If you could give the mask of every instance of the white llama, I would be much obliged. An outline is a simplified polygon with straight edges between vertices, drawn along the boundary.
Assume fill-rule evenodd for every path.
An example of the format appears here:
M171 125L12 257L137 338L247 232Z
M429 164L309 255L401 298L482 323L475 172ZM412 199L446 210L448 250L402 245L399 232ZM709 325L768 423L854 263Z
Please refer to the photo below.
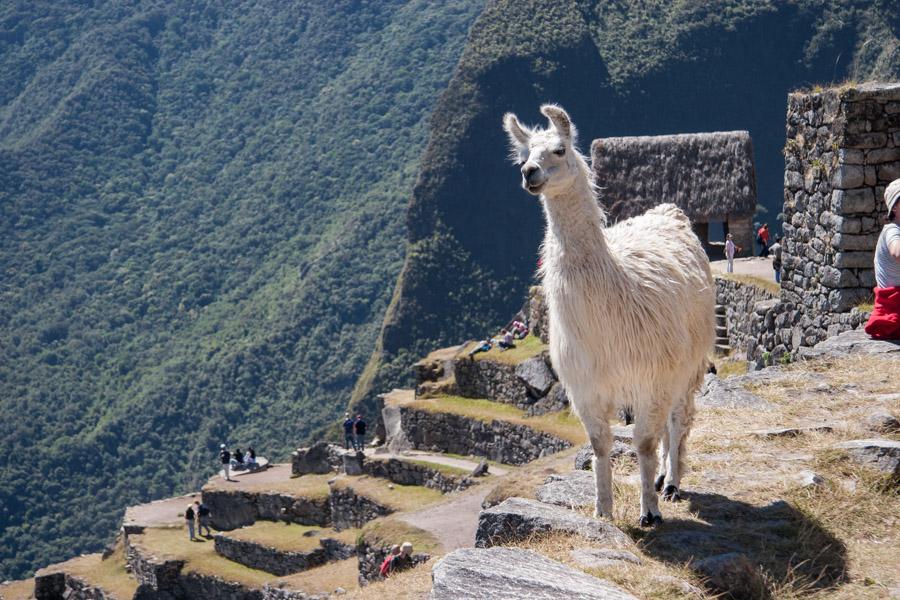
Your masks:
M708 259L685 214L673 204L662 204L644 214L609 227L598 201L586 160L575 148L576 130L565 110L555 105L543 105L540 111L550 120L548 129L527 129L509 112L503 120L523 177L522 185L529 193L540 196L547 223L543 245L541 272L550 321L549 340L551 359L587 432L594 454L593 465L596 481L595 515L611 518L613 502L610 456L612 440L609 421L618 409L630 407L635 415L634 443L638 454L641 483L640 525L650 527L662 521L656 492L663 488L664 499L678 501L686 439L694 416L693 395L703 379L714 338L714 288ZM654 484L657 444L662 436L663 471Z

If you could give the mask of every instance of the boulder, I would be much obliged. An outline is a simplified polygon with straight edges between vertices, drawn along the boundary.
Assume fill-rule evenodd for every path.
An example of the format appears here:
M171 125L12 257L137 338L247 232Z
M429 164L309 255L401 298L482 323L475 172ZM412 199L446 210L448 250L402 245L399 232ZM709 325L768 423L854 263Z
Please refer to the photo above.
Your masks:
M757 430L751 432L754 436L762 438L791 437L795 437L804 433L815 432L828 433L834 430L832 425L806 425L803 426Z
M472 472L471 475L475 477L479 477L484 476L488 474L489 467L486 460L481 460Z
M895 433L900 432L900 421L893 415L885 410L877 410L864 419L864 423L869 430L879 433Z
M359 451L346 451L341 454L343 471L348 475L355 476L364 474L364 464L365 456L363 452Z
M579 470L563 475L550 475L536 491L536 497L539 501L560 506L569 507L592 506L595 500L595 485L593 473L583 470Z
M743 554L734 552L712 556L696 562L691 565L694 570L706 578L706 585L728 598L736 600L749 600L766 597L765 583L759 571L753 563Z
M384 423L386 435L386 445L389 452L396 454L400 454L412 449L413 445L407 437L403 428L402 416L403 417L401 408L397 406L386 405L382 410L382 419Z
M292 475L317 474L323 474L338 470L343 464L342 454L344 450L338 446L320 441L307 448L301 448L292 453Z
M771 406L768 402L745 390L740 380L736 378L721 379L712 374L707 374L702 385L695 398L697 406L701 408L747 408L759 410L770 410Z
M522 549L497 547L488 549L466 548L452 552L436 563L432 570L432 600L457 600L461 598L490 598L494 600L519 600L525 598L555 599L574 598L585 600L637 600L633 595L605 580L599 579L531 551Z
M557 412L562 410L569 406L569 399L565 388L558 380L551 388L544 397L539 399L533 404L528 407L528 413L533 416L545 414L551 412Z
M895 477L900 477L900 442L886 439L865 439L863 440L853 440L836 444L835 448L845 451L853 461L872 468Z
M592 470L593 449L590 444L584 444L575 456L574 462L576 470ZM610 454L611 460L623 459L621 458L633 459L637 458L636 450L628 443L616 440L613 443Z
M642 562L640 558L631 552L621 550L590 548L579 548L571 552L570 555L574 561L584 568L601 568L620 565L624 563L628 563L640 565Z
M605 521L589 518L570 510L551 504L529 499L513 497L494 507L481 511L476 532L476 547L489 547L499 543L528 538L537 533L561 532L579 535L589 540L619 547L631 546L631 541L622 531Z
M900 353L900 341L872 340L863 330L851 330L820 342L811 348L801 347L798 351L799 358L812 359L826 357L840 357L857 354L870 355L881 355L895 353Z
M556 381L555 377L541 356L537 356L526 360L517 365L515 369L515 374L525 385L531 395L536 398L540 398L546 395Z

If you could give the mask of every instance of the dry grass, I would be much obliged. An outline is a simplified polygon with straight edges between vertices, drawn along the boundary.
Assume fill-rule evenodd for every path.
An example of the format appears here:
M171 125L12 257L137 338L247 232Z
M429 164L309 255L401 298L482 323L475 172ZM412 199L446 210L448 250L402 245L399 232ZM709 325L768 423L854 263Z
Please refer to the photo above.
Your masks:
M33 598L34 586L34 579L22 580L0 583L0 599L5 600L30 600Z
M511 497L519 497L534 498L536 488L545 482L547 476L564 473L571 471L573 467L573 458L578 449L574 448L536 460L513 471L501 478L491 491L485 498L485 502L491 505L495 505Z
M391 575L389 579L373 583L365 587L358 589L343 597L349 600L383 600L387 598L394 600L421 600L429 597L432 585L431 576L431 569L439 557L434 556L431 560L412 569Z
M523 339L514 341L515 347L507 350L502 350L496 345L486 352L482 352L474 355L474 360L488 360L501 363L510 364L517 364L538 355L549 347L543 342L536 335L530 334ZM468 353L477 346L478 342L473 342L466 345L463 349L456 357L460 359L467 359Z
M265 479L261 477L256 480L244 479L236 483L227 482L219 477L214 477L204 486L203 490L229 491L264 492L281 492L299 497L312 498L327 498L329 491L327 481L334 475L328 474L309 474L298 477L291 477L287 473L284 478L275 479L269 478Z
M437 503L443 500L444 496L440 491L420 486L394 484L386 480L365 475L352 477L348 476L338 476L333 484L335 489L351 488L358 495L364 496L381 505L396 511L414 511L428 505Z
M736 375L742 375L748 373L748 365L746 360L741 360L728 357L716 357L710 359L716 366L718 378L725 378Z
M486 400L466 398L455 396L442 396L434 398L417 399L405 405L411 408L432 412L449 413L489 423L494 420L503 421L528 427L557 437L573 444L583 444L587 439L582 425L576 416L567 410L531 417L513 405Z
M108 558L103 559L101 554L82 555L51 567L43 572L65 572L122 600L127 600L133 597L138 587L137 583L126 570L126 563L123 544L118 540L114 551Z
M358 585L358 562L355 557L345 560L332 562L309 570L285 577L279 578L275 585L283 583L285 587L310 594L333 593L338 587L348 591L356 589Z
M765 290L778 297L780 294L780 285L771 280L747 274L723 273L717 273L716 276L726 279L754 286Z
M372 520L364 526L360 537L373 547L397 544L407 541L413 544L414 552L420 553L439 554L443 552L443 548L438 539L430 533L400 520L392 516Z
M230 538L251 542L284 551L293 552L308 552L320 547L319 540L323 538L332 538L353 546L360 532L357 528L339 531L321 527L269 521L259 521L255 524L221 534Z

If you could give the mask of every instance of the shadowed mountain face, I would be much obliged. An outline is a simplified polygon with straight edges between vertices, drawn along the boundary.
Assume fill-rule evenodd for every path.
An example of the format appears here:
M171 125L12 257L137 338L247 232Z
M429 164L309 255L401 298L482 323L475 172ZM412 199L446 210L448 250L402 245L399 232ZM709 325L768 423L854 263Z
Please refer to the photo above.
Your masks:
M548 100L563 105L578 125L582 150L596 137L749 129L754 145L760 203L768 211L758 218L775 222L781 210L785 103L789 90L823 81L899 77L897 53L898 18L884 2L787 2L774 5L735 1L712 4L651 2L534 2L490 2L474 25L460 64L432 119L431 136L408 212L407 224L410 246L376 352L354 392L354 402L371 401L375 393L408 381L408 364L432 348L494 333L521 305L528 284L532 281L543 225L539 202L519 188L519 170L508 162L507 142L500 126L503 113L513 111L525 122L544 124L537 107Z
M0 448L0 579L22 576L38 566L98 547L114 532L125 505L194 489L213 470L219 441L277 458L339 414L374 344L403 256L403 213L427 136L426 122L459 57L479 2L443 7L425 1L255 2L147 2L63 2L3 3L0 13Z

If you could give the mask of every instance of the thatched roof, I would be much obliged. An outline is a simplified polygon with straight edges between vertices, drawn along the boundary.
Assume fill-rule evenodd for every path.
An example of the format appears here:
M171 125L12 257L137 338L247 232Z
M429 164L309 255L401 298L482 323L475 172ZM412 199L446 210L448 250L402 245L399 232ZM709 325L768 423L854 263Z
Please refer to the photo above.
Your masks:
M662 202L674 202L695 222L725 221L729 216L752 215L756 207L757 191L751 139L747 131L735 131L657 136L621 137L595 139L591 146L592 164L595 179L600 188L601 201L613 222L639 214Z

